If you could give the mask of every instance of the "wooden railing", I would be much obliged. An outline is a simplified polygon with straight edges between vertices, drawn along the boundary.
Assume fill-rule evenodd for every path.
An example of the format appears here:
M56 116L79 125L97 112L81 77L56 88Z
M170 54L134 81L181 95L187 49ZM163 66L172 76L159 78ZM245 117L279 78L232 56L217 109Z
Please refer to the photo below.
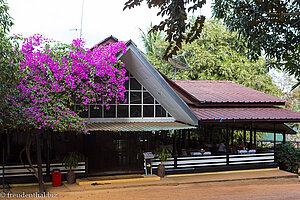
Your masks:
M232 166L252 164L263 164L274 163L274 153L272 152L270 153L266 153L246 154L228 155L206 156L183 157L177 157L177 162L176 168L178 169L199 168L204 167L227 166ZM162 164L165 166L166 170L175 168L175 165L174 160L176 163L176 159L172 158L171 158ZM159 159L152 159L152 169L156 169L159 164L161 163Z
M233 155L229 155L229 164L231 165L246 164L269 163L273 163L274 161L274 153L261 153L259 154L249 154Z
M6 178L11 177L16 177L33 176L32 172L28 170L29 166L29 165L8 165L4 167L5 176ZM74 173L78 174L82 174L86 173L86 165L85 161L82 161L78 163L78 167L77 167L73 169ZM64 163L51 163L50 166L50 171L51 173L53 169L57 169L61 170L62 175L63 174L67 173L67 170L63 164ZM46 175L46 164L42 164L42 167L43 175ZM0 177L4 176L3 175L2 166L0 166ZM36 163L32 166L37 167Z

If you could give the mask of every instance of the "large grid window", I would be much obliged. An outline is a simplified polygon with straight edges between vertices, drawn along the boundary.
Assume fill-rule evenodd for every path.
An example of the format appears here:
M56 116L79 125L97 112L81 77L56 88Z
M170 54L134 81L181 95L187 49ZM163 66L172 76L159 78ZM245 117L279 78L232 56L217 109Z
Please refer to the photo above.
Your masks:
M118 105L110 104L110 109L108 110L102 106L96 105L89 105L88 111L79 114L85 118L157 118L172 117L153 97L130 73L129 80L125 82L125 86L126 90L125 97L127 99L127 103L122 103Z

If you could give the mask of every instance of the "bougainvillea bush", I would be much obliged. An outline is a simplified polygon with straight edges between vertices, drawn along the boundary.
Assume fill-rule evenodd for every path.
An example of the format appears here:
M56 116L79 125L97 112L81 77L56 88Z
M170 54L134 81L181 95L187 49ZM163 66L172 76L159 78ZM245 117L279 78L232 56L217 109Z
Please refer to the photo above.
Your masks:
M80 39L75 40L69 45L58 43L46 38L41 35L35 35L31 37L23 39L23 44L16 50L18 57L18 62L12 64L16 66L18 70L15 72L18 77L17 84L11 90L10 94L6 96L5 100L8 106L3 116L8 116L5 120L13 126L17 127L24 126L35 129L52 129L55 131L80 131L87 132L86 128L86 122L74 112L74 105L79 104L83 105L83 109L87 109L87 104L100 104L108 109L111 102L118 103L126 101L124 93L125 91L124 83L129 78L125 76L126 71L123 63L117 60L116 54L120 52L125 53L126 47L123 42L119 42L108 45L96 47L91 50L84 47L84 41Z

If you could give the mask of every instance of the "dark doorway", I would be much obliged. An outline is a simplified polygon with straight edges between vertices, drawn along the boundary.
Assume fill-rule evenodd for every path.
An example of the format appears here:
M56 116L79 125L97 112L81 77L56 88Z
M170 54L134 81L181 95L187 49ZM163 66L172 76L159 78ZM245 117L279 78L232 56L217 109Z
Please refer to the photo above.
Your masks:
M123 133L99 132L92 132L91 134L86 136L87 137L86 142L88 161L88 171L90 175L122 174L131 173L142 173L143 171L142 142L140 142L139 135L138 133L129 132Z

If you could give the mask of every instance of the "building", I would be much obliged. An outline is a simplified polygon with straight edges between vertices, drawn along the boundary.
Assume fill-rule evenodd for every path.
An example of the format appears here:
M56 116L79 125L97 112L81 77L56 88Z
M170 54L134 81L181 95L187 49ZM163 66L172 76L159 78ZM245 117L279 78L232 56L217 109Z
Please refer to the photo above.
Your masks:
M281 133L285 139L285 134L295 134L295 132L284 123L291 122L300 122L300 114L278 107L286 104L283 100L228 81L172 81L157 71L143 55L132 41L128 41L126 54L118 54L118 59L125 63L129 78L126 84L126 96L128 101L119 105L111 105L110 109L95 109L95 105L89 105L88 111L80 114L91 123L87 126L91 134L87 135L68 133L44 134L43 139L43 172L48 179L53 168L59 168L64 172L66 171L61 163L64 156L67 152L80 152L84 157L75 171L78 175L89 176L136 173L144 173L144 163L143 152L153 152L158 146L163 145L169 148L173 156L166 164L167 172L172 173L227 170L234 169L272 167L276 166L274 155L276 151L276 137L274 137L274 147L270 149L257 148L256 141L257 135L263 132ZM26 137L22 133L11 131L6 139L8 160L5 170L5 177L12 182L16 180L20 181L20 177L26 181L34 180L31 173L19 161L19 153L25 145ZM118 40L111 36L96 45L105 45ZM226 151L221 152L219 147L222 142L225 147ZM153 165L154 171L158 163L157 159L153 159ZM33 154L36 149L32 148Z

